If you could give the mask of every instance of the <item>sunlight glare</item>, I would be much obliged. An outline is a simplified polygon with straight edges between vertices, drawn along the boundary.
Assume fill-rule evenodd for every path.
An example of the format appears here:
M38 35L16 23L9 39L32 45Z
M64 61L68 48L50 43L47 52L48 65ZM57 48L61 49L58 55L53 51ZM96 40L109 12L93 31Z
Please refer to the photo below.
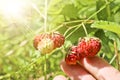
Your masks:
M2 14L8 17L12 16L13 17L17 17L21 16L22 12L23 2L16 0L0 0L0 9L2 12Z

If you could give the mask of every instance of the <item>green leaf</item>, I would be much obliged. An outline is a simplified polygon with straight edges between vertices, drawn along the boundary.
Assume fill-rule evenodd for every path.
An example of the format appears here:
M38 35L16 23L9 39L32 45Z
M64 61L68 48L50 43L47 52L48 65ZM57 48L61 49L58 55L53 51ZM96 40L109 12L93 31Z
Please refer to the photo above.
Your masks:
M98 21L94 22L91 26L92 28L96 28L105 30L117 33L118 34L120 34L120 30L119 32L120 28L120 25L116 23L112 22L104 21Z
M73 4L68 4L64 6L61 12L61 14L70 18L75 18L73 19L77 18L78 14L78 10L79 11Z
M107 20L108 15L107 12L107 8L102 9L99 13L97 13L97 18L100 20ZM97 12L102 6L103 7L104 4L105 6L105 0L97 0L96 4L96 8Z
M120 23L120 18L119 20L120 16L120 9L119 12L114 15L114 18L115 22Z
M111 52L112 54L111 48L110 50L109 43L110 41L105 34L106 33L102 30L98 30L97 32L96 30L95 36L99 38L100 38L100 39L102 43L102 50L104 53L108 53L106 54L108 57Z
M105 35L108 37L110 37L108 38L114 41L116 41L118 50L120 50L120 41L119 37L115 34L111 32L107 31L106 33L105 31Z
M85 6L91 5L95 3L95 1L93 0L75 0L76 2L77 3L78 3Z
M51 6L58 4L63 1L61 0L51 0L49 4Z

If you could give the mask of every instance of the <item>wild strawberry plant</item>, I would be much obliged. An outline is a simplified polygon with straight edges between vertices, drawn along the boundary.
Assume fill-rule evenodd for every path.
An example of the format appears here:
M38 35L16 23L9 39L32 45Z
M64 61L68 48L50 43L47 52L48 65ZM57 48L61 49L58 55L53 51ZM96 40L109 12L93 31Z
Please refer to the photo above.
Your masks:
M120 70L120 35L120 18L119 20L120 14L120 1L118 0L40 0L42 1L34 0L26 0L32 3L32 4L22 10L24 10L23 14L21 18L14 19L14 17L11 17L10 20L3 16L0 10L0 66L0 79L5 80L34 80L34 79L38 80L42 80L46 74L46 80L53 80L54 76L58 75L59 74L64 74L61 70L59 66L61 60L65 59L68 64L76 64L78 60L82 57L87 55L91 56L96 55L103 58L107 61L113 66L119 70ZM94 50L91 49L94 49L95 53L93 54L88 54ZM86 50L81 52L81 48L83 48ZM81 47L81 46L83 42L84 42L84 48L83 46ZM44 55L41 53L49 53L51 54L46 54ZM86 37L90 39L82 38ZM95 39L92 37L98 37ZM80 37L82 40L79 41ZM33 43L34 41L34 45L33 47ZM37 50L34 49L36 48ZM80 54L75 54L78 53Z

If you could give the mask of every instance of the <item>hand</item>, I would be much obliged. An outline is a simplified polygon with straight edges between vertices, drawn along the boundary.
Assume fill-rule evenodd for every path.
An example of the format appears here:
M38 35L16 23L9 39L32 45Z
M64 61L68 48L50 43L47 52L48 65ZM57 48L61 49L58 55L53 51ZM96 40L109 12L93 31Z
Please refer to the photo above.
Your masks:
M95 57L88 58L84 58L80 61L81 65L80 64L76 65L68 65L63 61L61 64L61 68L63 71L64 72L71 78L69 79L76 80L120 80L120 72L116 69L110 65L104 60L100 58L95 56ZM57 76L53 79L56 80L67 80L64 76L60 75L58 76Z

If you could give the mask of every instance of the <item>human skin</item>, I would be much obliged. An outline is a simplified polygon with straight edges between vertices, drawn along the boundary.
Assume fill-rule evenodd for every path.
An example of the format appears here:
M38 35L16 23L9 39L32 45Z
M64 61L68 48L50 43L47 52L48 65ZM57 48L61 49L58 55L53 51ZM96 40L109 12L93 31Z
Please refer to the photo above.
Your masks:
M63 61L61 63L61 65L60 65L63 72L66 73L67 76L70 77L71 80L120 80L120 72L116 69L110 65L103 59L99 57L95 56L96 57L83 58L80 62L80 64L74 65L69 65L65 63L67 62ZM63 80L67 80L64 76L57 76L53 79L56 80L60 80L60 79ZM58 79L57 79L58 77L60 78Z

